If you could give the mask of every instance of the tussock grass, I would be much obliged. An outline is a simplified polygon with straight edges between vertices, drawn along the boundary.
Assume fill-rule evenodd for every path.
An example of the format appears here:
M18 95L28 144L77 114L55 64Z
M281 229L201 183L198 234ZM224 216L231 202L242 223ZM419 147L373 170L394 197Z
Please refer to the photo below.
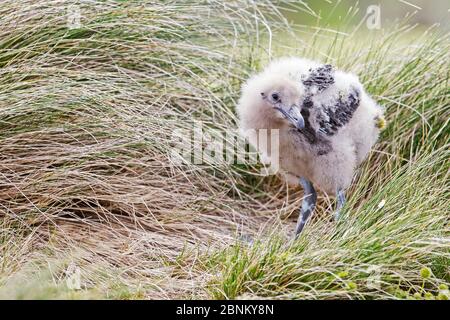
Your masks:
M400 41L416 31L400 26L368 38L323 30L303 39L295 39L276 7L269 1L262 1L256 6L244 0L228 2L200 1L187 2L103 1L81 4L81 28L67 28L67 1L5 1L0 10L0 272L1 296L43 298L227 298L250 297L292 298L404 298L417 293L439 295L438 286L449 282L449 245L448 210L450 206L448 172L449 120L449 35L432 28L413 40ZM171 161L172 133L178 129L192 129L193 119L224 133L237 127L234 109L240 83L269 57L268 47L277 55L296 54L326 61L358 74L370 92L387 108L388 126L374 152L358 173L341 221L337 225L329 219L333 201L322 196L316 217L296 244L288 241L301 198L301 189L290 190L275 177L260 177L254 164L231 165L226 162L176 165ZM81 269L82 290L74 293L64 287L65 271L72 263ZM276 43L280 29L295 44L288 48ZM236 241L241 233L258 239L252 247ZM424 280L419 270L428 266L433 274ZM28 279L34 279L29 290L19 290ZM380 270L374 281L370 269ZM268 33L274 36L267 45Z
M313 58L319 54L325 56L325 60L357 74L368 89L386 109L388 124L376 149L361 168L349 193L350 198L341 220L336 225L329 219L332 208L328 199L322 199L322 214L295 243L287 242L284 234L263 240L252 247L239 245L219 251L213 258L209 269L216 270L209 288L212 295L218 298L293 298L312 299L323 298L394 299L412 298L443 299L447 297L450 278L449 233L449 143L450 139L449 58L449 36L434 29L428 30L416 39L396 46L410 36L411 30L403 27L401 31L386 32L362 41L357 34L350 36L344 34L322 42L317 51L310 48L300 48L294 53ZM423 277L424 270L431 270L430 275Z

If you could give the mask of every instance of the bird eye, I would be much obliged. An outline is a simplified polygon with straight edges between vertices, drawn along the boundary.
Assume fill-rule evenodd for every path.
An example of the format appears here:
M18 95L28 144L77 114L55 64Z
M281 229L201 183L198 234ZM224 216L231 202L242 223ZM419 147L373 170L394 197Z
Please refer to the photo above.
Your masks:
M280 100L279 94L277 93L273 93L271 96L274 102L279 102Z

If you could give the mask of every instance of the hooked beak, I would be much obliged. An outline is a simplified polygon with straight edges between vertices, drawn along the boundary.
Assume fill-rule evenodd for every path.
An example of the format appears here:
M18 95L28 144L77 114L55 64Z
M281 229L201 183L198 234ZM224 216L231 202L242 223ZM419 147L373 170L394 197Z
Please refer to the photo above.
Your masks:
M300 108L296 105L292 105L289 109L290 110L286 111L282 108L280 108L276 107L275 109L282 113L285 118L298 129L303 129L305 126L305 122L303 117L300 112Z

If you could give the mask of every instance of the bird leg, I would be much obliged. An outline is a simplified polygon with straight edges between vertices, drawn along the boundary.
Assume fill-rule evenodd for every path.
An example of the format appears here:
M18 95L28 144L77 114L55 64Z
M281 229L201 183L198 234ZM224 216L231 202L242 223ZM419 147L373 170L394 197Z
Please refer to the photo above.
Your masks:
M300 214L298 219L296 228L295 233L295 237L296 239L303 229L309 217L313 211L315 207L317 199L317 195L315 190L311 182L304 178L300 178L300 183L304 190L304 197L300 211Z
M336 210L334 214L335 221L337 221L339 219L341 210L345 204L346 200L344 191L342 189L338 189L337 192L336 199L337 197L337 206Z

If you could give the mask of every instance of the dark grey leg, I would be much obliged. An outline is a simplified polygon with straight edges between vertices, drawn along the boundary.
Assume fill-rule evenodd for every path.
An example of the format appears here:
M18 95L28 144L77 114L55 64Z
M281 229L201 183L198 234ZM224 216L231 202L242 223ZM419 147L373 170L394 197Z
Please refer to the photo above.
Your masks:
M304 178L300 178L300 182L304 190L304 197L297 224L295 232L295 237L296 239L303 229L309 217L313 211L315 207L317 199L317 195L315 190L311 182Z
M346 200L344 191L338 188L336 196L337 200L337 208L335 212L334 217L336 221L339 219L341 210L345 204Z

